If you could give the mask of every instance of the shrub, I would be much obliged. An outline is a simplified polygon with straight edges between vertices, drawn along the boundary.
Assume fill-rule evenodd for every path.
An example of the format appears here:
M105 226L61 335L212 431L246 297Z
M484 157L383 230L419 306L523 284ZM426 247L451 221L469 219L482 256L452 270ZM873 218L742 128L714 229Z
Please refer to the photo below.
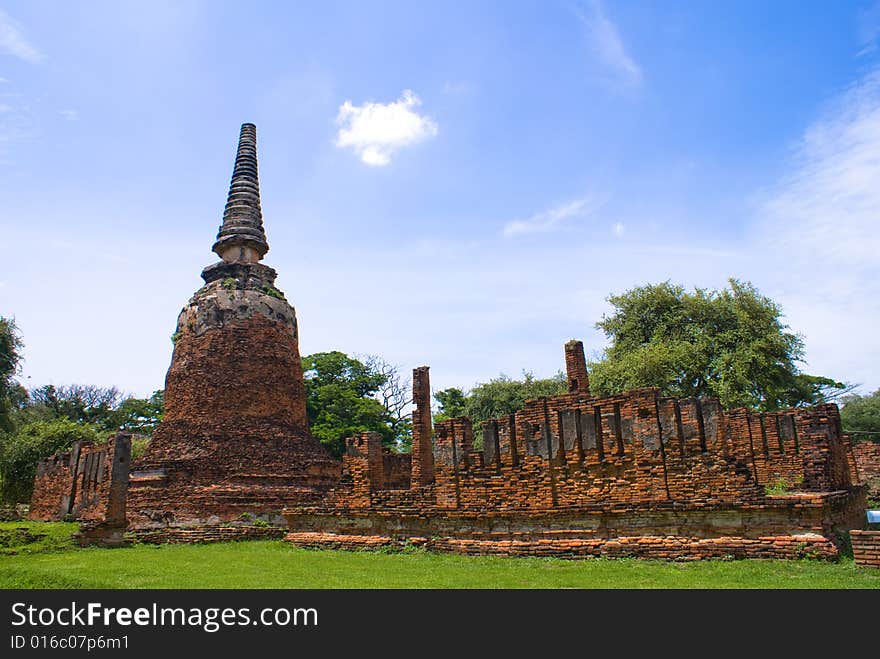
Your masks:
M0 477L3 481L0 485L0 498L8 502L29 502L33 489L33 483L38 462L58 451L70 448L75 442L83 440L97 441L98 437L94 427L63 418L50 421L40 421L27 424L5 438L0 451Z
M132 438L131 455L131 460L136 460L143 456L145 453L150 441L150 437L146 436L137 436Z
M788 494L791 490L791 486L784 476L781 476L771 483L765 486L765 494L772 496L778 496Z

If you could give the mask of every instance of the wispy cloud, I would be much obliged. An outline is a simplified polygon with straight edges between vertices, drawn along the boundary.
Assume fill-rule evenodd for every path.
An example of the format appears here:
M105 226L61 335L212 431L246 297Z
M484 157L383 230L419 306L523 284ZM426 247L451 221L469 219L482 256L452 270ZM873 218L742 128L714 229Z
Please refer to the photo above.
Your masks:
M79 119L78 111L74 109L61 109L63 110L58 110L58 114L68 121L75 121Z
M336 146L343 148L351 148L366 165L377 166L388 165L391 161L391 156L401 148L416 144L436 135L438 131L437 123L428 116L420 115L415 109L421 104L421 100L410 90L405 90L398 100L386 104L369 102L357 107L348 100L340 107L336 120L340 127L336 139Z
M820 258L826 263L851 267L871 266L876 269L880 252L880 234L877 230L880 211L880 68L850 88L823 118L810 127L797 145L791 173L767 192L760 209L764 229L783 243L796 248L797 254Z
M807 341L809 369L836 377L842 373L857 383L877 383L876 364L880 363L880 346L875 339L880 313L880 233L877 229L880 216L880 96L880 68L845 91L825 113L806 130L796 146L789 174L767 191L759 202L756 232L757 258L766 264L768 281L775 281L774 288L784 292L786 314L792 327L804 332Z
M616 222L612 227L612 232L614 236L619 238L622 237L625 232L625 225L620 222Z
M44 54L30 43L23 34L23 30L20 24L2 10L0 10L0 50L27 62L33 63L37 63L41 61L45 58Z
M858 17L858 37L861 48L857 55L859 57L867 55L877 51L878 41L880 38L880 1L875 1L873 4L860 11Z
M583 8L575 7L574 12L586 32L591 47L597 59L616 80L628 86L637 86L641 84L643 78L641 68L628 52L616 26L607 16L601 0L590 0Z
M596 209L596 205L588 198L580 198L541 212L537 213L526 219L511 221L504 225L502 232L505 237L512 237L527 234L552 232L557 229L568 220L584 215Z

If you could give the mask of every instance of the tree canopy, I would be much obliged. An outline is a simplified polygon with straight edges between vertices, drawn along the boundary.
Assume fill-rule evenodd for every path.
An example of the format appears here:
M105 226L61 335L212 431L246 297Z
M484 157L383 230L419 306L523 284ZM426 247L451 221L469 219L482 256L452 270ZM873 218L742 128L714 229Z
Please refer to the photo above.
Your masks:
M638 387L657 386L666 395L681 397L698 396L715 396L728 408L744 406L764 410L813 404L830 399L847 390L846 385L829 378L802 373L797 365L804 357L804 341L782 322L780 307L747 282L729 279L729 288L718 290L695 289L693 293L669 282L641 287L607 298L615 310L595 325L611 340L603 359L590 365L591 390L596 394L607 395Z
M23 345L14 321L0 316L0 431L10 431L13 426L11 416L13 405L11 398L20 387L12 378L18 371L21 359L21 352Z
M408 404L409 400L405 393L395 392L394 387L406 388L392 367L377 358L368 358L362 361L339 351L311 354L303 358L303 365L308 419L311 432L336 456L342 455L346 438L362 432L373 431L381 434L386 445L399 448L407 444L410 427L403 419L403 408L395 404L402 395Z
M11 502L25 502L29 500L33 489L33 483L38 462L58 451L68 449L76 442L81 440L98 441L98 435L93 426L76 422L65 418L58 418L48 421L39 421L28 423L18 428L16 432L5 437L0 445L0 494L3 500Z
M462 416L469 416L476 429L484 421L506 415L522 408L526 400L561 394L567 390L565 375L560 372L550 378L538 379L528 372L523 372L523 380L514 380L503 374L485 383L478 383L467 393L457 388L450 388L436 392L434 397L440 405L435 421Z
M851 395L844 398L841 410L841 420L844 431L852 433L856 439L868 439L880 442L880 388L878 390L868 395Z

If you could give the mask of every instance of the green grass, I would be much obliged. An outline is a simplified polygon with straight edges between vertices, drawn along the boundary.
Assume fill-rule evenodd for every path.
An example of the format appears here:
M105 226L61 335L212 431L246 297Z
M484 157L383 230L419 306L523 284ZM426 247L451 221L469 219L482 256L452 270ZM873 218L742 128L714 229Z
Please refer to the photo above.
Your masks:
M0 555L34 554L73 548L74 544L72 534L78 530L78 523L50 523L21 521L19 522L0 522Z
M24 546L34 548L34 543L23 545L17 555L0 555L0 588L555 588L880 588L880 571L856 567L850 558L837 563L813 561L712 561L685 563L633 560L470 557L413 550L396 553L325 551L297 549L282 541L261 541L196 545L137 545L122 549L68 548L72 525L47 525L47 534L40 553L24 552ZM0 524L2 531L15 524ZM67 545L57 539L66 534Z

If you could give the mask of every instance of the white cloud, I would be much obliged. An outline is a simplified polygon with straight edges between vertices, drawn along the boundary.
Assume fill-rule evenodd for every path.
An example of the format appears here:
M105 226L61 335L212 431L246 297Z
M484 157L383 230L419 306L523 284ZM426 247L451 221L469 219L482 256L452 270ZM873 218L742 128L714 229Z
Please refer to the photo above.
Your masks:
M791 326L805 333L809 370L836 377L841 372L854 381L877 386L876 364L880 363L880 345L874 340L880 316L880 185L880 69L873 71L843 93L836 103L808 128L796 146L789 173L759 199L755 236L761 259L766 260L776 289L784 293L785 307Z
M0 50L30 63L37 63L44 59L44 55L36 48L24 37L20 24L0 9Z
M351 148L367 165L382 166L389 164L394 153L401 148L416 144L436 135L439 128L434 120L415 111L422 102L411 90L405 90L399 99L387 104L369 102L357 107L347 100L340 108L335 122L340 126L335 145L341 148Z
M630 86L638 86L642 80L642 72L640 67L628 52L616 26L605 14L603 6L600 0L591 0L584 11L575 7L574 12L586 30L590 44L596 57L605 68L614 75L617 80Z
M872 266L877 269L880 250L880 234L877 230L880 217L880 70L876 70L849 89L824 118L816 122L807 130L797 146L792 173L765 194L760 213L769 237L796 249L795 255L811 258L820 258L825 262L850 268Z
M615 237L622 237L625 232L625 225L620 222L616 222L612 227L612 231Z
M63 110L59 110L58 114L64 118L69 121L75 121L79 119L78 111L74 109L65 109Z
M535 233L545 233L555 230L563 223L572 218L580 216L595 210L595 204L588 206L590 199L582 197L553 208L539 212L524 220L516 220L506 223L502 230L503 235L507 237Z

